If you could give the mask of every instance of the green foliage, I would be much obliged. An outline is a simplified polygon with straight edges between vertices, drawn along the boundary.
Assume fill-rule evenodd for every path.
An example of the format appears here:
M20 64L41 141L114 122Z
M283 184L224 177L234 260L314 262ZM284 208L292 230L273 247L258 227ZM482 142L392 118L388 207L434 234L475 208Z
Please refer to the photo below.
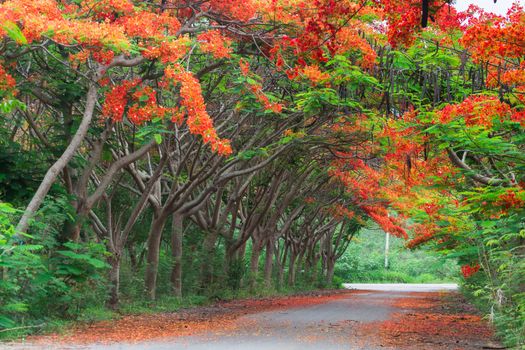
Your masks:
M376 227L375 229L362 229L342 257L336 262L335 274L346 283L429 283L452 282L457 280L459 272L459 267L453 259L446 260L442 257L432 252L423 250L411 251L404 247L404 240L390 236L389 269L384 268L385 233Z
M21 152L22 148L18 143L11 141L6 129L0 127L0 164L3 164L0 168L0 200L11 203L15 205L26 200L33 194L38 185L38 179L40 179L45 171L41 153L32 151L25 152ZM10 122L0 117L0 124Z
M97 283L102 277L101 273L107 266L104 261L105 251L102 245L93 243L87 244L66 243L60 247L52 240L44 240L35 236L26 236L23 243L16 239L14 227L11 223L18 212L6 203L0 203L0 268L2 272L0 280L0 329L7 329L22 325L44 325L48 320L58 317L73 317L88 305L94 305L98 298L93 292L98 290ZM11 332L2 332L0 336L9 337Z

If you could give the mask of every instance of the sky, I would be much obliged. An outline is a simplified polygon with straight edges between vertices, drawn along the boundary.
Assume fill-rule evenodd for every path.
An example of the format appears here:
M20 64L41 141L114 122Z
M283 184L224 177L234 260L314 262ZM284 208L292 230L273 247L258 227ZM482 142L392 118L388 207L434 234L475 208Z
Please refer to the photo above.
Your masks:
M467 9L470 4L474 4L486 10L497 14L504 15L514 2L514 0L497 0L497 4L494 4L494 0L456 0L455 5L456 9L462 11ZM525 0L518 0L523 5L525 5Z

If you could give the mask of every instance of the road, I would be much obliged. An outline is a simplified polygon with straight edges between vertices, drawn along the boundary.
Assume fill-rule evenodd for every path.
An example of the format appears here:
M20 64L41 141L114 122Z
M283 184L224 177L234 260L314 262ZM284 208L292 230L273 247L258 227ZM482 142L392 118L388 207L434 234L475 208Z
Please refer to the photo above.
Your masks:
M224 319L206 311L206 315L217 318L202 330L189 335L184 334L175 336L166 335L159 339L124 341L101 343L74 344L80 333L64 341L40 339L35 343L11 345L10 349L57 349L160 350L268 350L272 349L291 350L303 350L318 349L329 350L352 349L358 350L401 349L436 350L498 348L497 344L492 342L490 328L466 305L458 302L459 295L454 292L456 285L346 285L354 291L333 296L315 296L294 300L286 304L281 304L278 298L258 309L243 304L244 311L237 316ZM221 313L235 313L239 305L229 311L228 307L221 307Z

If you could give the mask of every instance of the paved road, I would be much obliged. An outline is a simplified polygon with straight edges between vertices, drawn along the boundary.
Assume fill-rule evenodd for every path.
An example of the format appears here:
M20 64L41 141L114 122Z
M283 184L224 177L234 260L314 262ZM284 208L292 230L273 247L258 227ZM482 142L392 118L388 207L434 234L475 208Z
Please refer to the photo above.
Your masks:
M377 333L373 336L364 336L359 330L365 325L390 319L394 313L408 313L414 311L400 308L395 301L401 299L409 301L420 296L428 296L430 291L449 291L457 289L457 285L401 285L397 284L379 285L347 284L346 288L366 290L362 292L348 294L339 299L332 300L319 304L256 313L243 316L237 320L238 326L233 330L211 330L204 334L137 343L97 344L82 346L33 346L11 346L10 349L66 349L115 350L119 349L128 350L266 350L272 349L285 350L340 350L344 349L365 350L406 349L408 348L382 344ZM458 349L456 340L453 346L444 344L441 338L440 343L415 345L415 349ZM479 349L466 345L463 349Z
M370 293L357 294L350 297L321 304L298 308L258 313L242 317L239 321L241 325L234 334L210 333L204 335L178 338L171 340L167 340L134 344L122 344L91 346L86 349L99 350L106 349L115 350L120 349L125 350L249 350L336 350L349 349L378 350L382 348L364 344L348 347L346 335L340 331L346 326L350 326L359 322L371 322L389 319L389 314L395 310L383 301L388 298L394 298L405 297L403 293L370 292Z

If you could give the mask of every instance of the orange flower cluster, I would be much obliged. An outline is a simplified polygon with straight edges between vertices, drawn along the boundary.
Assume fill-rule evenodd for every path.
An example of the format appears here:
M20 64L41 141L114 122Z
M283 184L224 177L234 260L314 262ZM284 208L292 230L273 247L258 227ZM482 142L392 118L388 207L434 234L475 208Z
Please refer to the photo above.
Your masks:
M213 150L222 155L228 155L232 153L231 145L228 140L219 138L213 126L212 118L207 114L205 103L202 94L201 87L197 79L189 72L179 65L174 65L165 69L165 74L168 81L180 84L180 90L181 104L184 108L187 115L187 124L191 133L202 136L205 143L209 144Z
M131 37L146 39L153 39L161 41L166 39L166 35L173 36L177 35L177 34L180 29L181 25L179 20L168 12L163 12L162 14L158 14L147 11L141 11L133 14L133 15L124 17L117 22L123 26L126 34Z
M206 53L211 53L214 58L226 58L230 57L231 49L231 45L232 41L224 36L217 30L212 30L203 33L197 36L197 39L200 44L201 50Z
M256 0L247 0L243 1L233 0L212 0L208 2L209 10L213 12L218 13L230 19L237 20L245 22L255 17L258 9L258 4Z
M471 51L474 59L478 62L483 62L489 60L493 61L494 63L503 62L502 57L513 58L521 58L525 53L525 39L523 36L525 29L525 13L520 5L515 3L506 18L487 13L479 9L474 9L469 17L469 25L460 42ZM498 37L498 41L493 39Z
M374 2L382 11L384 18L387 22L387 31L388 42L394 47L400 45L409 46L414 42L416 34L420 31L422 19L421 0L374 0ZM430 18L428 20L428 25L436 27L444 31L448 31L460 29L461 25L465 18L462 14L457 12L454 7L441 0L431 0L428 2Z
M367 165L362 160L348 159L333 161L329 175L346 185L348 191L354 195L354 203L358 206L385 231L399 237L409 238L406 231L402 226L403 224L401 217L390 216L387 208L390 202L385 198L381 197L381 193L380 188L385 184L382 184L381 174Z
M359 56L356 62L357 64L366 69L372 68L375 64L376 58L377 57L376 53L372 48L366 39L362 38L354 28L344 27L336 33L337 48L335 53L340 54L351 52L356 52Z
M315 85L325 82L330 78L329 74L325 72L322 72L317 65L308 65L300 69L300 74L301 74L308 79Z
M0 23L23 23L21 30L28 43L31 43L42 38L43 36L50 37L55 41L62 44L73 45L79 44L88 47L106 47L115 50L119 49L124 50L129 47L129 41L120 27L104 22L99 23L78 18L73 14L69 17L64 16L56 1L50 0L33 1L11 0L2 3L0 6ZM6 33L4 28L0 28L0 35L4 36Z
M362 207L369 217L373 220L386 232L398 237L408 238L408 235L406 231L402 226L402 220L398 218L394 217L388 215L388 211L386 207L378 205L367 205Z
M190 41L189 37L183 36L173 41L162 41L157 45L155 44L146 46L143 52L143 56L149 59L154 59L159 58L162 63L175 63L185 55L186 55Z
M95 18L100 19L107 21L114 21L117 16L123 15L127 15L133 12L133 5L130 1L126 0L89 0L80 2L81 8L78 15L85 16L89 16L93 11L95 14Z
M409 227L413 233L413 235L410 240L406 243L407 248L414 248L432 240L436 239L436 234L440 229L432 222L427 222L414 224Z

